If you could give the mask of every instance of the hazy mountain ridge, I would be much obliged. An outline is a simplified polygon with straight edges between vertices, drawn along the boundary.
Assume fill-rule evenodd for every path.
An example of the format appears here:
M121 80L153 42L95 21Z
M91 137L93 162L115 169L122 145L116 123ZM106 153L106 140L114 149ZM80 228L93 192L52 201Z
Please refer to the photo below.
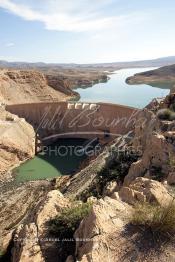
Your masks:
M120 67L124 68L131 67L138 67L157 66L163 66L173 64L175 64L175 56L168 56L170 57L165 57L156 59L146 60L135 61L121 62L101 63L84 64L68 63L50 63L38 62L34 63L26 62L9 62L4 60L0 60L0 67L19 68L55 68L82 68L90 68L88 67L95 68L100 68L98 67L107 68Z

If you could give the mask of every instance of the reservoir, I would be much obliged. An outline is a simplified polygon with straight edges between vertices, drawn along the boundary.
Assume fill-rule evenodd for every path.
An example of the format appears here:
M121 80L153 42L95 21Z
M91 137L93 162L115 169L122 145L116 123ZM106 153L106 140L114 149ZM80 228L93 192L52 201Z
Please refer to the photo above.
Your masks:
M157 85L151 86L143 84L139 85L129 85L125 82L126 78L140 72L151 70L156 68L135 68L133 69L121 69L110 75L110 79L107 83L103 83L95 84L94 86L86 88L77 88L76 90L80 95L80 101L93 102L106 102L131 106L138 108L142 108L146 106L153 98L166 96L169 92L169 85L159 85L159 82Z

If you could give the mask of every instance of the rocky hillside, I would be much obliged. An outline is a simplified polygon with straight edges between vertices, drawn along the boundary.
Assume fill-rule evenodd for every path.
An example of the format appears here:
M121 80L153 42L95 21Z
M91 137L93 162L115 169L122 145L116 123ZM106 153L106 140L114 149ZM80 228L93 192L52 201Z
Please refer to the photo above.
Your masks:
M69 99L70 97L77 96L77 93L73 92L69 87L69 84L63 80L58 81L58 79L48 79L41 73L37 71L27 70L9 70L3 69L5 70L0 70L0 101L4 103L10 104L21 103L34 102L46 100L55 100L60 101Z
M159 86L162 82L162 88L167 86L169 86L165 84L169 84L169 85L172 90L172 93L175 88L175 65L171 65L163 67L155 70L152 70L135 74L136 75L127 78L126 81L129 84L148 84L152 85L157 83Z
M43 67L38 69L45 74L48 80L58 81L58 84L60 81L64 81L68 83L69 83L69 87L73 89L79 87L89 87L97 83L101 82L105 82L109 79L108 74L104 72L104 68L94 69L90 67L91 68L73 68L69 69L65 68L57 69L59 68L46 68Z
M31 125L28 124L25 120L20 118L15 115L13 115L8 112L4 110L2 106L0 106L0 180L8 179L7 178L7 171L11 168L23 161L32 158L35 154L35 134L34 130Z

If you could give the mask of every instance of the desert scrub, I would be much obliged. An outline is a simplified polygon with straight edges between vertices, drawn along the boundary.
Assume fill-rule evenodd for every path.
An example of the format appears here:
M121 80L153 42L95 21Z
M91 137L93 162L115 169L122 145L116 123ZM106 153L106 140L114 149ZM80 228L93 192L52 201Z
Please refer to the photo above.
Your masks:
M49 221L49 230L51 234L58 236L60 240L67 238L73 238L73 235L75 231L78 227L82 219L87 216L90 211L92 207L92 203L73 203L71 207L70 208L66 208L58 215L53 219Z
M157 113L157 117L161 120L167 120L171 121L175 120L175 113L169 109L160 109Z
M158 235L165 234L169 237L171 237L175 232L175 203L173 199L167 206L161 206L156 204L142 203L138 203L135 205L131 216L131 221L130 219L131 224L139 226L143 226L145 230L146 229L150 230L154 235L156 234Z
M86 202L89 197L93 196L99 199L103 197L103 195L104 189L108 182L116 181L119 185L123 184L124 179L127 174L130 167L133 162L137 161L139 155L140 154L135 152L131 154L126 149L126 152L117 152L116 151L117 155L113 161L106 166L101 168L101 169L98 173L97 177L92 182L90 187L86 190L84 190L78 198Z

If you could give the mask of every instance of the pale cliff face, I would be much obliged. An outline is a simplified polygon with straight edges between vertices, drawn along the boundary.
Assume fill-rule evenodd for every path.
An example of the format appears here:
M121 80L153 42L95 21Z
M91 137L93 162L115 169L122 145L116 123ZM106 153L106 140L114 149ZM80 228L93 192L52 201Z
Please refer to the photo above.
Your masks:
M61 101L66 100L75 94L72 92L67 92L68 88L67 85L63 81L60 85L60 82L56 83L57 87L58 88L50 87L47 78L41 73L36 71L30 70L0 70L0 101L9 104L14 104L31 102L46 101L44 100L50 101L54 100Z
M20 162L33 157L35 153L35 133L33 127L24 120L14 115L13 115L6 111L1 107L0 108L0 180L6 179L6 177L5 173L11 168L15 165L18 165Z

